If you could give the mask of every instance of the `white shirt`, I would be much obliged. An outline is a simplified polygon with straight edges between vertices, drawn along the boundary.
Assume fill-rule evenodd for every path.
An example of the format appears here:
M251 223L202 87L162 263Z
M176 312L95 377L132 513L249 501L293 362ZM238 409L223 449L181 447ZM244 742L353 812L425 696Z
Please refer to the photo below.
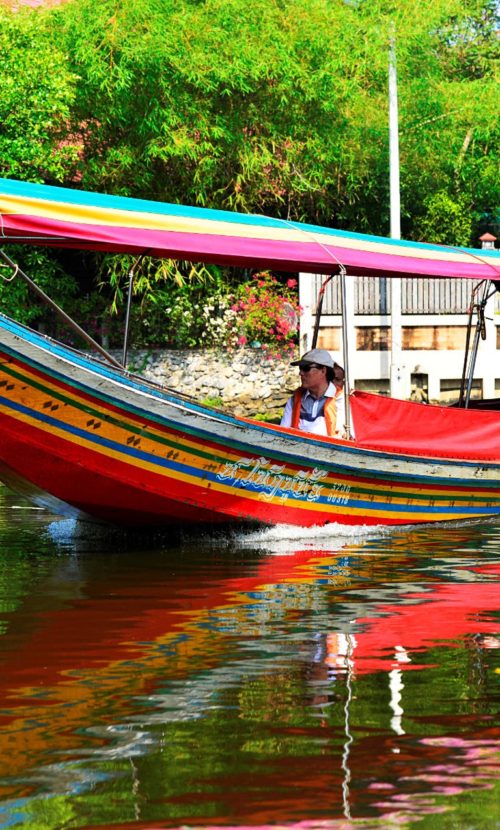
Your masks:
M298 427L301 430L311 433L321 435L327 435L326 421L323 414L324 406L326 398L334 398L338 393L338 389L331 381L322 397L316 399L307 389L302 396L301 414ZM345 417L345 402L344 391L342 390L336 399L337 412L336 415L336 434L342 435L344 431ZM287 401L281 421L281 425L287 427L291 427L292 419L294 398L292 395Z

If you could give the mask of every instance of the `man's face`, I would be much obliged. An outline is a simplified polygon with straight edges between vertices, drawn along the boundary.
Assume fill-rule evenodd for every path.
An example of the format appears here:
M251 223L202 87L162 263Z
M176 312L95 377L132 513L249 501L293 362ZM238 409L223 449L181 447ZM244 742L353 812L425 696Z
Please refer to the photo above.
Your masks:
M302 388L309 390L314 390L326 383L326 368L315 364L302 363L304 364L299 364L299 369Z

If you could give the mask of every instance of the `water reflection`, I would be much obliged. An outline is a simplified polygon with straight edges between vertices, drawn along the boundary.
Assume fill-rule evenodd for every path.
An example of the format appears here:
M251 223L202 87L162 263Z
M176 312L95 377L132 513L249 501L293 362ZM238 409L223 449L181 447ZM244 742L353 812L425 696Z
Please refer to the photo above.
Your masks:
M498 723L499 628L497 618L500 553L499 523L342 536L334 528L303 536L283 529L242 535L147 539L104 535L24 509L5 493L0 519L2 577L0 584L1 804L4 825L71 826L175 826L284 824L305 827L346 827L345 821L381 826L451 811L457 822L472 811L476 827L487 826L496 807L494 764Z

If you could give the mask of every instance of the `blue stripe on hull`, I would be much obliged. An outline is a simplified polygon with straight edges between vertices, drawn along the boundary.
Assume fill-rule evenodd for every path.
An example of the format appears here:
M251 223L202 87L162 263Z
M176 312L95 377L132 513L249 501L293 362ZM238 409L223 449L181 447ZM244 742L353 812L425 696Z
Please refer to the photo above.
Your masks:
M268 492L266 488L253 484L245 486L237 479L235 483L221 481L216 473L179 463L128 445L122 444L59 421L48 414L42 413L0 397L0 403L9 408L48 426L58 429L78 438L87 440L99 447L105 448L124 456L153 465L161 469L202 479L205 484L225 484L235 492L243 495L246 491L267 496ZM474 505L469 506L458 504L453 505L401 504L383 501L357 499L349 496L347 501L338 505L339 510L359 510L367 515L381 511L395 514L402 513L410 513L417 517L422 514L454 514L462 516L466 514L471 516L500 514L500 505L493 507ZM336 505L328 499L328 495L319 497L312 502L295 497L287 488L277 488L275 494L276 499L286 496L289 500L288 507L298 506L302 503L328 508ZM415 485L415 478L409 479L400 474L399 479L406 487ZM338 474L353 475L344 468L338 471L330 465L325 465L325 469ZM428 497L431 501L437 499L439 495L431 494ZM363 478L371 475L369 471L363 471ZM460 496L450 496L450 500L458 500ZM440 484L434 478L431 485ZM445 482L449 487L451 482ZM455 487L457 482L452 482ZM447 497L445 492L443 498Z

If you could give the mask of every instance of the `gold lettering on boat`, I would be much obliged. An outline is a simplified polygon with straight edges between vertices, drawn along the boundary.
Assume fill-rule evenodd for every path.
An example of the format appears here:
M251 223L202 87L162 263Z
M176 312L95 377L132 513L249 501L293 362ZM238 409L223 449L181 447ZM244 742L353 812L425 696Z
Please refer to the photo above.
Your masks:
M254 490L259 492L259 497L267 501L277 498L283 502L290 498L304 500L310 502L318 501L323 495L323 488L320 482L328 475L327 471L316 468L309 470L299 470L295 473L287 473L285 465L276 464L264 457L250 459L242 458L234 462L228 462L216 476L217 480L229 483L235 487Z

